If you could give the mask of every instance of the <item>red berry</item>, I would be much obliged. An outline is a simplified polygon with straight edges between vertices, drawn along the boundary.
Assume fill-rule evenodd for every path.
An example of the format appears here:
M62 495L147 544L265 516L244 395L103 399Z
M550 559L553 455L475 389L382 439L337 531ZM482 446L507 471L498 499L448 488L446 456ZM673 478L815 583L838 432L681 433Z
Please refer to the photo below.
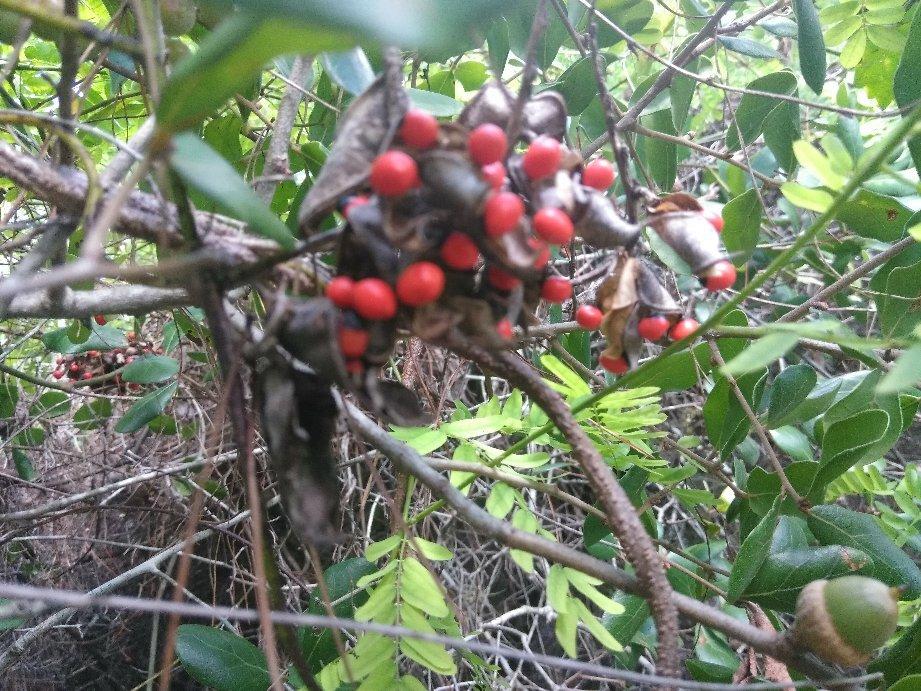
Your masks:
M487 277L490 284L499 290L507 292L512 290L521 283L520 279L513 275L498 267L490 266L487 272Z
M63 369L57 369L53 371L52 376L56 379L60 379L64 376L65 372Z
M70 365L68 369L72 373L77 373L81 371L80 365L75 362Z
M346 327L340 327L338 334L338 340L341 351L348 358L357 358L362 356L365 352L369 344L370 337L366 330Z
M682 340L696 332L700 325L697 321L691 318L684 318L676 323L671 329L669 333L670 339L674 341Z
M533 266L537 269L543 269L549 262L551 255L550 248L544 241L537 238L528 238L527 242L530 247L537 252L537 254Z
M706 286L709 291L715 292L729 288L735 283L737 275L735 268L730 261L722 260L710 268L706 273Z
M517 226L524 213L524 203L518 195L511 192L495 192L487 199L484 209L484 221L486 234L491 237L497 237L509 232Z
M472 159L477 163L482 166L500 161L504 159L508 147L506 135L503 129L493 123L486 123L477 127L470 133L467 144L468 151Z
M347 220L351 211L356 207L368 204L371 201L369 197L364 195L356 195L349 198L344 205L342 213Z
M378 156L371 165L370 184L373 190L382 196L391 197L401 196L417 185L418 179L418 166L412 157L402 151L390 150Z
M352 307L354 302L354 294L355 282L350 278L346 276L336 276L327 284L325 292L326 297L338 307L342 309L347 309Z
M367 278L359 281L355 284L353 302L355 311L363 318L374 321L385 321L393 318L396 314L398 305L396 296L390 285L378 278Z
M404 117L399 132L400 137L404 143L417 148L429 148L437 142L439 130L439 126L436 118L427 112L420 109L410 109Z
M575 316L578 323L583 329L590 330L595 330L599 328L603 320L604 316L600 309L591 305L582 305L576 311Z
M129 341L134 341L136 337L136 336L135 332L131 331L130 331L126 333L126 339Z
M58 356L55 361L56 364L59 365L63 363L64 361L64 357L62 356Z
M104 325L108 322L107 321L106 317L102 314L97 314L93 317L95 322L99 325Z
M84 380L88 380L93 378L93 374L90 372L84 372L81 377Z
M640 337L650 341L658 341L667 334L671 325L669 320L665 316L658 315L641 319L638 324L637 329Z
M133 382L129 384L129 388L134 391L140 390L142 386L138 383Z
M511 323L506 317L497 322L496 327L496 332L503 340L510 341L513 337L513 331Z
M705 207L702 213L718 233L722 233L724 226L724 221L721 212L711 207Z
M431 262L422 261L411 264L399 275L396 285L396 291L400 301L404 304L415 307L431 303L439 298L445 287L445 274L439 266Z
M533 218L535 232L542 239L552 244L563 244L571 240L574 230L572 221L564 211L558 208L547 207L537 211Z
M583 170L581 180L584 185L603 191L609 189L614 182L616 175L614 167L611 163L603 159L595 159L587 164Z
M466 271L474 269L478 265L480 258L479 251L476 245L470 237L464 233L456 231L450 234L443 243L440 250L441 259L449 268L460 271Z
M543 299L549 302L558 303L564 302L572 296L572 284L568 279L558 276L550 276L543 283L541 289L541 295Z
M100 351L96 350L90 350L92 351L88 351L87 355L91 358L98 358L100 355Z
M532 142L523 156L522 165L525 174L533 180L539 180L547 177L555 173L560 165L562 157L562 150L560 142L550 137L544 136L539 136Z
M351 374L361 374L364 370L364 365L362 361L358 359L350 359L346 361L346 371Z
M485 181L489 183L493 190L500 191L505 182L506 172L504 165L499 161L494 162L483 166L481 170L482 175Z
M627 361L622 357L614 358L608 355L602 354L599 359L599 364L607 371L617 375L621 375L627 372L629 368Z

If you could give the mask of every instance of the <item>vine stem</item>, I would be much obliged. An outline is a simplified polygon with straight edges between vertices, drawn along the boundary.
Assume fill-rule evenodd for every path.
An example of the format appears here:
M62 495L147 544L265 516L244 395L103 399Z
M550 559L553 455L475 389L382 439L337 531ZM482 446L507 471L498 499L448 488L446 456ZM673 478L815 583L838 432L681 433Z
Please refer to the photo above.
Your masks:
M733 297L716 310L701 326L696 333L673 343L662 350L659 356L621 377L613 384L587 397L573 406L571 413L575 414L597 403L613 392L626 388L654 372L657 363L667 356L678 352L695 340L697 333L703 333L719 325L724 318L783 268L826 227L855 191L878 170L898 144L912 133L921 121L921 106L916 106L888 132L857 168L854 175L842 189L829 207L785 250L779 253L770 264L757 274ZM494 460L500 463L552 429L554 423L548 422L511 446Z
M665 676L678 676L679 670L678 613L672 598L672 589L666 575L663 564L632 503L590 439L572 414L569 406L561 396L547 386L533 368L513 353L504 351L492 353L457 337L449 337L447 345L450 349L495 372L526 393L543 409L553 423L565 436L572 448L572 453L592 487L604 511L609 526L617 537L643 585L656 625L659 646L657 672Z

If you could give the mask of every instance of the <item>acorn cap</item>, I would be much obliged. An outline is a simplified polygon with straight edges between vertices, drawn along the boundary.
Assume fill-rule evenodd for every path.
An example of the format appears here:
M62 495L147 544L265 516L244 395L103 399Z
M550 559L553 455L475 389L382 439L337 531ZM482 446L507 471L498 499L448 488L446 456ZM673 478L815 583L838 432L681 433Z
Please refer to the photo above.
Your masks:
M804 588L797 601L794 639L827 661L849 666L863 665L873 652L887 641L896 628L898 613L897 603L899 590L872 578L853 575L835 579L814 581Z

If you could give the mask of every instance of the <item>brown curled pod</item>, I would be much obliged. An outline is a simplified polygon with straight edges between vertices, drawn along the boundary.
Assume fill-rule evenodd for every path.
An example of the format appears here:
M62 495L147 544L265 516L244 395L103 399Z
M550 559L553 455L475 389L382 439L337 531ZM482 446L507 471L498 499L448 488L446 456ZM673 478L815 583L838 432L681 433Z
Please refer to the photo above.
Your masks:
M648 224L688 265L695 274L700 275L713 265L726 258L721 248L719 235L704 215L703 210L696 198L684 193L674 193L663 198L651 209Z
M408 109L409 99L403 90L397 91L395 104L391 102L383 77L379 77L359 96L353 101L344 115L340 118L334 144L314 184L308 192L302 204L299 214L299 225L302 235L308 236L315 230L318 223L335 208L339 200L365 184L373 161L383 147L388 136L396 130L398 124Z
M338 267L339 273L358 279L371 276L380 276L392 282L396 278L400 264L400 256L397 249L386 235L384 230L385 214L379 203L373 201L356 207L349 212L349 223L339 242L339 258Z
M574 217L575 233L593 247L604 248L632 247L640 236L641 226L630 223L621 217L611 200L601 192L583 187L584 196L578 205Z
M441 206L446 207L460 214L458 221L462 223L476 216L491 188L481 175L479 170L460 152L437 150L424 154L419 161L419 170L421 179L428 188L431 198Z
M332 302L325 298L315 298L290 303L277 335L279 342L294 358L308 366L319 376L329 383L344 383L348 381L345 360L340 350L338 336L341 319L341 315Z
M641 310L645 312L677 317L682 314L682 307L677 303L669 292L661 282L658 270L647 259L640 259L637 277L637 288L638 300Z
M522 134L523 138L529 141L539 136L548 136L562 141L566 132L567 108L565 100L559 92L547 90L533 97L526 103L523 112L523 123Z
M457 121L471 130L483 124L490 123L506 128L514 106L515 98L511 91L501 82L495 80L484 84L463 109L459 115Z

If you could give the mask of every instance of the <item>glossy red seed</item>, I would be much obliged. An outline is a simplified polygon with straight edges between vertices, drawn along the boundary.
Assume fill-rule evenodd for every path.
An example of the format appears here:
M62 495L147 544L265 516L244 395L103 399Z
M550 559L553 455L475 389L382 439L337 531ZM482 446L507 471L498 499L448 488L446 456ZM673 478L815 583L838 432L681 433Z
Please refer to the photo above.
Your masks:
M71 373L76 373L80 371L81 369L80 365L76 363L72 363L68 368Z
M705 207L703 213L704 216L710 223L718 233L722 233L724 226L724 221L721 212L711 207Z
M135 333L136 332L130 331L126 333L126 339L129 341L134 341L136 337Z
M717 263L706 272L706 286L709 291L714 292L724 290L730 287L735 283L737 276L735 268L730 261L723 260Z
M577 323L584 329L589 330L595 330L599 328L603 320L604 316L601 310L592 305L582 305L576 311L575 315Z
M369 197L364 195L356 195L349 198L345 204L342 213L347 220L351 211L356 207L368 204L371 201Z
M609 162L603 159L596 159L588 163L584 168L581 180L584 185L603 191L608 190L615 181L616 175L614 166Z
M502 318L496 325L496 332L503 340L510 341L513 337L513 329L511 323L507 318Z
M404 117L399 132L401 140L410 146L418 148L427 148L432 146L437 142L439 131L438 121L429 113L420 109L410 109Z
M396 285L397 295L401 303L414 307L425 305L435 301L440 297L445 287L445 275L441 267L431 262L423 261L411 264L399 275Z
M341 351L346 358L357 358L362 356L366 352L370 338L367 330L344 327L340 327L338 334L338 340Z
M467 145L468 151L472 159L481 167L504 159L507 149L507 139L504 130L500 127L491 123L485 123L474 129L469 135Z
M65 372L63 369L56 369L52 374L52 376L56 379L60 379L64 376Z
M476 268L480 259L479 249L470 237L464 233L455 231L448 236L443 243L440 250L441 259L449 268L460 271L468 271Z
M572 284L568 279L558 276L549 276L543 283L541 289L541 295L543 299L549 302L558 303L564 302L572 296Z
M92 379L94 375L90 372L84 372L81 377L83 380L87 380Z
M547 207L536 212L533 218L534 228L537 235L548 243L560 245L570 241L574 233L573 223L567 214L561 208Z
M539 136L531 142L522 159L522 167L526 175L533 180L539 180L552 175L558 170L562 159L562 148L560 142L550 137L544 136Z
M484 223L486 234L492 237L498 237L513 230L518 224L524 213L524 202L517 194L510 192L495 192L487 199L484 209Z
M537 253L533 265L537 269L543 269L549 262L551 255L549 246L541 239L532 237L527 240L529 246Z
M659 315L647 317L639 321L637 328L640 337L650 341L658 341L668 333L670 326L670 322L666 317Z
M102 314L98 314L93 317L95 322L99 325L104 325L108 322L107 321L106 317Z
M614 358L610 356L602 354L599 358L599 364L607 371L617 375L621 375L627 372L629 368L627 361L622 357Z
M684 318L676 323L671 329L669 333L669 338L674 341L681 340L695 333L698 329L700 325L697 321L691 318Z
M363 318L374 321L383 321L391 319L396 315L398 305L396 295L390 285L378 278L367 278L359 281L355 284L353 305L356 312Z
M515 276L498 267L492 266L487 270L487 279L492 286L499 290L507 292L512 290L521 283L521 280Z
M406 193L418 183L418 167L413 158L404 152L394 150L390 150L378 156L371 165L370 184L373 190L382 196L393 197L400 196Z
M98 358L100 355L100 351L96 350L90 350L92 351L88 351L87 355L91 358Z
M505 182L506 176L506 171L504 166L499 160L482 167L481 172L485 181L491 186L494 191L500 191Z
M355 282L350 278L346 276L336 276L327 284L325 292L326 297L338 307L342 309L347 309L352 307L354 303L354 294Z

